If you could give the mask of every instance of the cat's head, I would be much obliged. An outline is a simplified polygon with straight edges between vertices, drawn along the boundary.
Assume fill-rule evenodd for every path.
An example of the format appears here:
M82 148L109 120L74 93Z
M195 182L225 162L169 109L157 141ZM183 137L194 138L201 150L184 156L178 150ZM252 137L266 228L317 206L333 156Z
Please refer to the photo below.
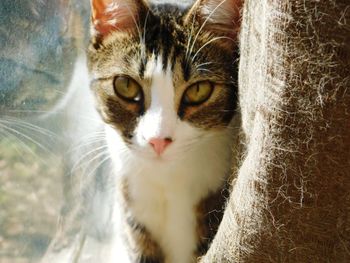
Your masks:
M183 152L199 143L197 139L226 132L235 112L237 101L237 33L239 28L241 0L198 0L190 9L183 9L167 4L150 6L141 0L92 0L92 38L89 50L89 68L91 76L91 86L97 98L97 108L105 122L116 132L128 148L136 153L142 153L153 158L166 157Z

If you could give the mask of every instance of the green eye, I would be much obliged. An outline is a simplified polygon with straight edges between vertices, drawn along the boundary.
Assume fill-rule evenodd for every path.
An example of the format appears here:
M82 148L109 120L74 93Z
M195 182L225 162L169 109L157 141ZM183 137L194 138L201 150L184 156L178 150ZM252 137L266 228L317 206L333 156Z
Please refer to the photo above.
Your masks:
M139 84L134 80L128 77L123 76L119 76L114 79L114 90L117 95L121 98L128 101L135 102L139 102L142 98L142 90Z
M214 86L211 82L207 81L201 81L192 85L188 88L186 90L184 94L183 101L183 102L190 105L198 105L208 100L211 95L214 88Z

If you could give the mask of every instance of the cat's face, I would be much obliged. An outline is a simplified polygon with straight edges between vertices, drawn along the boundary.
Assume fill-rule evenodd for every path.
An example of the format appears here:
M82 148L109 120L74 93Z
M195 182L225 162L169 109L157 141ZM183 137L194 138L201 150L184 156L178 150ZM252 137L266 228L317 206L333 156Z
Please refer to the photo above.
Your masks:
M235 25L239 20L237 1L229 0L225 1L210 0L199 1L189 10L180 10L166 5L149 7L141 1L115 1L111 4L104 1L93 1L93 8L94 36L89 51L89 67L92 79L91 85L97 99L97 107L105 122L110 125L112 133L117 133L125 144L133 153L154 158L170 159L189 150L199 143L199 139L225 133L235 112L237 101L237 72L235 59L237 50L235 38L237 33ZM109 143L113 144L113 135Z

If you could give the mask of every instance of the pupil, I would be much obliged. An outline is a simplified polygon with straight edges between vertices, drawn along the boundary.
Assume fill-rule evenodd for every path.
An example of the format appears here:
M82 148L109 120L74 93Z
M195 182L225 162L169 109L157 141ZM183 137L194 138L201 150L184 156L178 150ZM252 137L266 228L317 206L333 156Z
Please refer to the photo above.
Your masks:
M126 82L126 89L128 89L129 85L130 78L129 80L127 77Z

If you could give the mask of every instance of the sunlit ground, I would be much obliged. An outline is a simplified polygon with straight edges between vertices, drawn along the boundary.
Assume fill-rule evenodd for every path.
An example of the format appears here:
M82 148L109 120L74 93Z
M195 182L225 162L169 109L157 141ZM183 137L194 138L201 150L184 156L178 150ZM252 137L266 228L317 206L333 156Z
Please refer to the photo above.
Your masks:
M40 257L44 252L54 234L57 224L59 212L61 204L58 200L62 200L62 190L61 183L62 177L61 158L43 149L24 138L17 138L8 136L0 138L0 263L13 263L38 262Z

